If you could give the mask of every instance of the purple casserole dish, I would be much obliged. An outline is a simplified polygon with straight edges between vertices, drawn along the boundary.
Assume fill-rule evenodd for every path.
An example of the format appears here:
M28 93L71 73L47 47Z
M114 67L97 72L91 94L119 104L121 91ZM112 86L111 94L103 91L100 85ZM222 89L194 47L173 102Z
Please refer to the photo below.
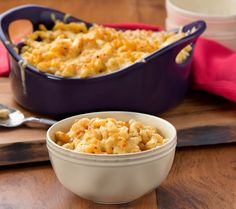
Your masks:
M10 61L11 71L10 76L13 93L15 100L21 105L27 109L36 113L45 114L57 117L62 117L85 112L107 110L117 110L134 111L155 114L174 106L183 99L188 88L189 78L193 51L186 61L182 64L176 64L175 59L180 50L189 44L194 45L198 37L204 31L206 26L203 21L198 21L190 24L183 27L183 31L187 31L194 27L198 30L176 42L171 44L164 48L149 55L144 61L135 63L119 71L109 74L85 79L75 78L63 78L49 74L40 72L32 66L27 64L24 65L24 61L14 48L10 41L8 29L11 23L20 19L26 19L31 21L34 30L37 30L39 23L45 24L49 29L53 26L52 13L58 19L63 21L66 14L49 8L35 5L26 5L14 8L2 14L0 18L0 38L10 54ZM84 22L89 27L93 24L71 17L66 18L66 22ZM20 49L21 45L16 46Z

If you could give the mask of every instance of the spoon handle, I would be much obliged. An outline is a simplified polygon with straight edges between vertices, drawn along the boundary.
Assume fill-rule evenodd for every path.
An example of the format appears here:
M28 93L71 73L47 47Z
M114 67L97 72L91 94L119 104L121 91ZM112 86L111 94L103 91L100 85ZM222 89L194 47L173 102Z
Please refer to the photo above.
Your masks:
M52 125L57 122L57 121L49 119L43 118L31 117L27 117L29 118L25 118L24 123L32 122L35 123L39 123L48 125Z

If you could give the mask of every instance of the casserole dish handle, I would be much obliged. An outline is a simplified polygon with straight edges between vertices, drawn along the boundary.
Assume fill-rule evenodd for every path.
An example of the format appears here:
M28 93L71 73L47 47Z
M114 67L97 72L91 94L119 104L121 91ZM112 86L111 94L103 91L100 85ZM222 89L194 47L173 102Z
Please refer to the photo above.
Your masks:
M184 67L184 63L187 63L193 53L193 49L191 52L191 56L188 57L183 64L177 64L175 61L176 56L177 56L182 49L188 45L191 44L194 49L194 47L196 42L199 36L204 32L206 28L206 24L204 21L200 20L196 21L184 26L182 29L183 32L189 32L189 34L183 38L175 42L164 48L164 50L169 50L169 49L173 52L171 53L170 53L172 57L170 60L170 61L175 63L172 63L181 67ZM177 33L178 29L176 29L172 31Z
M11 55L19 61L20 57L19 56L15 51L10 38L9 33L9 27L14 21L19 20L28 20L32 23L33 27L33 31L38 29L38 24L43 24L49 28L53 26L55 19L60 20L66 22L70 22L74 21L76 22L80 22L82 21L69 15L53 9L46 7L35 5L25 5L23 6L16 7L7 11L0 16L0 37L3 43L8 50ZM92 24L84 22L87 24L90 25Z

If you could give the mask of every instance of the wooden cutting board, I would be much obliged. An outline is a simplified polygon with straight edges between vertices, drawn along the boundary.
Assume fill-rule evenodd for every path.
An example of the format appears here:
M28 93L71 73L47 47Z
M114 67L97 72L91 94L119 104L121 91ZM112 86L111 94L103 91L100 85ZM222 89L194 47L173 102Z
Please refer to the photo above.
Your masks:
M48 156L45 144L45 140L46 128L30 128L25 126L21 126L17 128L4 128L0 127L0 165L16 164L17 163L30 162L43 161L48 160ZM36 115L27 111L16 103L13 98L11 91L9 79L7 78L0 78L0 103L4 104L8 106L16 108L23 112L26 117L29 116Z
M177 128L178 134L178 147L209 145L236 142L236 105L224 99L201 92L191 92L181 104L159 116L169 121ZM0 165L5 165L30 162L37 162L49 160L45 142L46 128L32 128L25 126L20 126L22 127L8 129L0 127ZM8 78L0 78L0 103L16 108L23 112L27 116L37 115L27 111L16 103L14 100L11 92L10 83Z

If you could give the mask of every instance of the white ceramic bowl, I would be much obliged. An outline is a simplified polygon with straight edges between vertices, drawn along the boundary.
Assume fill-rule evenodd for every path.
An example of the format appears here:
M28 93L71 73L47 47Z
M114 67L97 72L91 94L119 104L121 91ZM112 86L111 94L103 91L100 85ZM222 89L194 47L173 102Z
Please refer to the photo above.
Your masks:
M157 117L141 113L127 112L115 112L100 112L84 114L71 117L58 122L51 127L47 133L47 146L51 162L56 175L61 183L69 190L83 198L91 200L95 202L110 204L123 203L132 201L153 190L167 177L173 162L177 140L175 127L165 120ZM134 119L148 125L155 126L161 131L165 138L169 139L165 144L154 149L137 153L111 155L107 154L94 154L80 153L68 150L58 145L53 141L54 133L59 130L68 131L75 120L83 117L92 118L96 117L103 118L111 117L120 120L125 120Z
M205 37L216 41L222 44L231 49L236 50L236 0L200 0L196 1L182 0L166 0L167 19L166 20L166 29L168 30L185 25L189 23L200 19L205 21L207 24L207 28L203 35Z

